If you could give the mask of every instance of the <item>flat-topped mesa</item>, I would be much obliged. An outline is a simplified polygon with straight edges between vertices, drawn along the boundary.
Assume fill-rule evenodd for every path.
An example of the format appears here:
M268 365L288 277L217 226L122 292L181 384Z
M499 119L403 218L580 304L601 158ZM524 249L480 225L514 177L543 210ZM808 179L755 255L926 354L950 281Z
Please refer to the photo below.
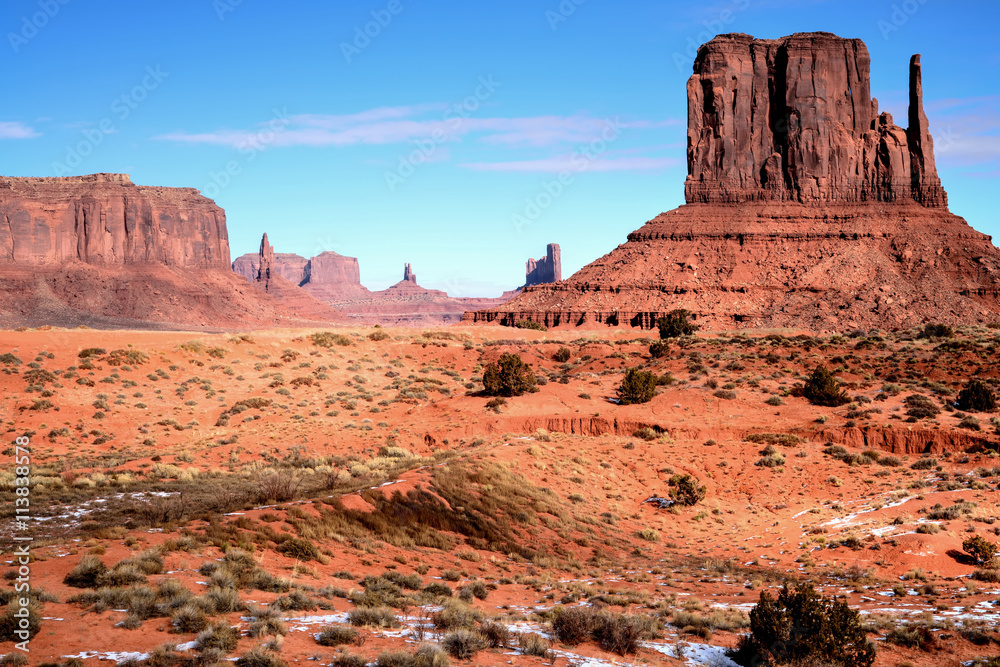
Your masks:
M0 263L22 266L58 266L73 262L102 266L149 264L189 269L229 268L230 254L225 213L220 207L194 189L136 186L126 174L94 174L67 178L24 178L0 177Z
M860 39L844 39L830 33L799 33L777 40L756 39L744 34L722 34L700 47L688 85L688 175L684 191L687 203L734 203L771 200L817 205L835 202L896 202L912 200L928 207L947 207L947 197L936 174L932 142L922 102L920 55L911 58L908 129L894 125L891 115L878 112L878 103L870 94L870 56Z
M325 251L308 261L304 268L304 277L298 284L360 286L360 270L357 258L344 256L332 251Z
M525 286L544 284L558 282L562 280L561 267L561 250L559 244L548 244L546 257L537 260L529 259L526 264L526 279Z

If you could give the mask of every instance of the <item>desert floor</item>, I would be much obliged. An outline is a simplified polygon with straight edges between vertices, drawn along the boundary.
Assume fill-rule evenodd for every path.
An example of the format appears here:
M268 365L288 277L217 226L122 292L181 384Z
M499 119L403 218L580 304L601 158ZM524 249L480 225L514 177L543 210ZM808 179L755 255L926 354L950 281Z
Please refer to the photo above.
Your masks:
M1000 575L963 554L962 541L974 533L996 542L1000 464L993 415L956 413L950 402L970 377L996 378L1000 330L966 328L950 339L919 339L916 332L818 337L799 332L706 332L670 345L666 357L650 358L648 336L620 330L541 332L507 328L453 327L442 329L277 330L235 335L50 329L0 332L0 413L6 432L0 487L5 551L4 603L11 600L18 575L13 536L33 537L30 580L41 628L30 643L30 665L55 664L214 664L259 649L290 664L350 664L345 651L371 662L385 651L410 651L460 630L481 628L499 644L452 663L487 665L730 664L723 650L736 644L761 593L803 580L859 609L879 650L877 665L955 665L995 653ZM642 617L647 625L637 651L621 655L590 638L573 646L555 638L550 621L559 607L589 606ZM482 368L505 352L519 353L540 379L538 391L496 402L482 394ZM854 402L837 408L812 406L796 389L820 362L835 371ZM626 368L641 367L667 377L648 404L621 406L613 400ZM15 513L15 437L31 438L30 518L20 524ZM661 507L647 499L668 496L673 474L692 474L706 487L705 499L692 506ZM237 645L211 650L200 630L237 626ZM907 415L915 393L934 406L928 417ZM322 647L315 638L327 627L348 643Z

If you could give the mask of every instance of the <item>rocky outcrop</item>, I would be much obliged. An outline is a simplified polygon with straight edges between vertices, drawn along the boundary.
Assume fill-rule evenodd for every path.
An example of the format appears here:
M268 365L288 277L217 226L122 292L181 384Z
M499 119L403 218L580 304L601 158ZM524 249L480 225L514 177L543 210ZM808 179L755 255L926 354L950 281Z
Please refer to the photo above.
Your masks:
M687 204L655 218L629 236L627 242L558 284L525 287L524 293L496 309L466 314L466 321L509 324L528 318L551 326L595 325L653 327L658 316L677 308L687 308L707 328L789 327L823 331L853 328L902 328L933 320L957 324L986 323L1000 319L1000 252L987 237L947 210L947 197L936 174L931 136L923 107L920 56L911 59L908 129L898 128L870 96L869 55L862 41L813 32L774 40L756 40L746 35L721 35L700 48L687 89L689 103Z
M361 285L359 264L356 258L342 256L334 252L325 252L308 260L297 255L272 252L265 233L260 252L241 256L232 264L232 270L249 281L257 282L262 266L266 264L265 249L269 257L273 257L271 286L275 284L274 275L300 286L301 290L290 290L284 287L280 299L290 304L297 304L294 309L303 313L310 311L302 301L302 294L360 323L409 326L423 326L459 322L466 311L499 306L512 297L516 292L506 292L499 298L452 298L444 291L427 289L419 285L411 264L405 263L402 280L382 291L373 292ZM277 295L269 286L268 291Z
M330 250L314 257L305 264L302 284L348 287L361 287L359 262L356 258L343 256Z
M933 147L923 109L920 55L911 60L909 128L896 127L890 114L878 112L878 102L870 96L869 54L862 40L840 38L828 33L806 33L775 40L760 40L741 34L719 36L700 48L688 84L688 177L684 187L687 203L768 201L791 201L818 206L838 202L893 202L913 199L926 206L946 207L947 201L934 167Z
M228 267L230 253L224 210L194 189L136 186L125 174L97 174L88 176L61 178L0 178L0 263L24 266L58 266L72 261L98 266L118 266L140 264L157 264L183 269L216 269Z
M246 284L229 270L229 248L225 212L195 189L136 186L126 174L98 174L71 178L0 178L0 322L3 326L80 325L104 328L195 328L213 330L307 323L303 319L343 320L325 305L315 319L292 313L268 293Z
M526 265L526 279L525 286L528 286L558 282L562 279L561 262L561 250L559 244L548 244L546 257L537 260L529 259Z

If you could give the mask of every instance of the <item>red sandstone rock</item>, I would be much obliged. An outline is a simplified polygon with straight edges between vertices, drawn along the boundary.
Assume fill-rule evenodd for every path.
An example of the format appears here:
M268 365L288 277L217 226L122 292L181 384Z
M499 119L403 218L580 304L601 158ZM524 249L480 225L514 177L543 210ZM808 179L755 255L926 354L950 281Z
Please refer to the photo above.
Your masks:
M526 265L526 286L558 282L562 279L561 264L561 250L559 244L547 244L547 256L538 260L529 259Z
M0 178L0 321L4 326L79 325L108 328L166 328L175 327L238 328L301 323L307 320L339 321L344 318L318 302L295 314L267 293L252 288L230 271L225 211L193 189L135 186L127 175L99 174L72 178Z
M814 32L773 40L757 40L745 35L722 35L700 48L688 86L689 106L687 204L658 217L627 237L629 241L558 284L526 287L524 293L497 309L465 314L466 321L511 324L527 318L553 326L592 324L651 327L659 316L676 308L687 308L708 328L789 327L823 330L868 327L902 328L931 320L967 324L1000 320L1000 253L987 237L950 212L934 166L933 147L923 106L919 55L911 59L909 129L898 128L870 96L868 51L862 42Z
M66 178L0 178L0 262L28 266L55 266L74 261L95 265L160 264L180 268L227 268L229 264L229 247L224 210L194 189L135 186L124 174L97 174L89 176Z
M807 203L916 200L928 206L947 206L934 166L933 149L921 100L922 88L919 55L911 61L909 130L895 126L889 114L878 114L878 103L870 97L869 54L862 40L840 38L828 33L802 33L776 40L758 40L743 34L720 35L700 48L688 85L688 177L685 187L687 203L775 200Z

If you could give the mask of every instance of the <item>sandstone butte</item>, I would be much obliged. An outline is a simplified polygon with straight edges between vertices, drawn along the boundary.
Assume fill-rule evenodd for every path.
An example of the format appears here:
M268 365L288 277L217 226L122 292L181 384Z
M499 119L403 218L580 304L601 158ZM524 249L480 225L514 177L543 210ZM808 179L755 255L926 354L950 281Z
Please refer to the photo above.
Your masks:
M273 286L276 277L302 288L302 292L360 323L405 326L418 326L459 322L464 313L473 310L500 306L516 294L517 290L507 291L497 298L474 298L452 297L443 291L427 289L419 285L411 264L404 264L403 279L385 290L371 291L361 284L359 263L356 258L343 256L329 250L309 259L293 253L274 253L265 233L260 252L241 255L232 263L232 271L251 282L267 281L269 275ZM526 285L558 281L561 277L560 247L556 244L548 244L546 257L538 260L529 259L526 266ZM302 297L286 288L278 297L284 301Z
M1000 253L987 237L950 212L935 166L933 143L923 105L920 55L910 59L907 128L899 127L870 94L870 56L864 42L817 31L767 41L742 34L719 35L700 48L687 87L688 109L686 204L656 217L628 236L628 241L558 284L531 286L501 307L465 314L465 321L508 324L527 318L551 327L593 325L652 327L659 316L676 308L687 308L701 324L716 328L785 327L827 330L873 327L895 329L934 320L960 325L1000 320Z
M0 317L6 326L83 325L105 328L247 327L299 323L302 319L335 321L345 319L317 301L298 313L265 291L254 288L232 274L225 212L195 189L137 186L125 174L96 174L69 178L0 178Z

